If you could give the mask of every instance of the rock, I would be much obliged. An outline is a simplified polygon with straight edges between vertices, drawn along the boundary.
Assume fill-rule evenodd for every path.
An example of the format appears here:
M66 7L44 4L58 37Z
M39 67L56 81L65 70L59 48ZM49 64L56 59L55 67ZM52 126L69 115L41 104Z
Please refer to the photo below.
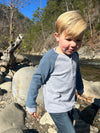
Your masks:
M0 64L3 64L1 65L7 67L8 63L7 65L7 62L4 61Z
M1 56L1 60L8 61L6 56Z
M55 129L51 128L49 128L48 131L48 133L57 133L57 131Z
M83 46L85 47L81 47L78 51L80 59L81 58L87 59L91 59L94 58L94 51L88 46Z
M22 63L20 62L24 61L24 56L20 55L15 55L16 59L16 63Z
M95 59L100 59L100 52L96 53L95 54L94 60Z
M1 132L4 133L22 133L24 132L20 129L14 128L10 128L12 129L8 129L7 131Z
M90 133L98 133L98 128L94 127L95 126L90 126Z
M0 70L2 72L6 72L6 68L5 67L1 67Z
M47 111L40 120L40 124L43 125L47 124L52 125L54 125L54 123L51 117Z
M5 82L1 84L0 83L0 88L3 90L5 90L9 92L11 91L11 83L12 85L11 81L7 81L9 82Z
M79 109L80 108L80 104L76 102L74 106L74 108Z
M0 113L0 133L7 132L8 133L7 130L9 131L9 130L12 131L9 129L13 129L13 131L16 129L22 129L20 131L24 128L25 118L25 114L26 114L22 107L18 104L16 103L14 103L9 105L1 112ZM10 133L12 132L8 132Z
M36 70L36 68L34 67L26 67L22 68L16 72L13 78L12 83L12 91L13 95L16 99L18 103L24 106L25 105L26 105L27 96L28 92L32 77ZM43 102L43 98L42 87L39 91L39 94L37 98L37 102L42 104Z
M83 80L84 86L84 94L87 98L89 96L95 98L100 98L100 82L96 82Z

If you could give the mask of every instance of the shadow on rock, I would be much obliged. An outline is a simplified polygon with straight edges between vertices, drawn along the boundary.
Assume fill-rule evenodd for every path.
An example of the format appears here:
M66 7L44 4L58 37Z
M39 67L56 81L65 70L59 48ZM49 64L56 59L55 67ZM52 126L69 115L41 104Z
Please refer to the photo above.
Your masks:
M37 130L33 129L27 129L29 130L24 130L23 133L39 133Z
M3 95L7 93L8 91L4 89L1 89L0 87L0 95Z

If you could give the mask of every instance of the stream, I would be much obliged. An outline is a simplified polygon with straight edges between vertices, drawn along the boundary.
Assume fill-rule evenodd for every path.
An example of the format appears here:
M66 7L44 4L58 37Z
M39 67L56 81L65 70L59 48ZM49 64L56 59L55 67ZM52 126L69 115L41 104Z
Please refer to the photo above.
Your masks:
M80 63L80 69L82 76L85 80L92 81L100 81L100 60L92 60L94 59L88 60L84 59L83 61L81 58Z

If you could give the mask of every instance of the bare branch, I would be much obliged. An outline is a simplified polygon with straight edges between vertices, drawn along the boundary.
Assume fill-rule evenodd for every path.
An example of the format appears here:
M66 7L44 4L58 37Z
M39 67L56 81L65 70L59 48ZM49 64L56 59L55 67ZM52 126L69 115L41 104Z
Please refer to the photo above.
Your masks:
M13 29L13 20L15 8L19 9L18 10L30 4L32 4L36 2L38 0L1 0L1 3L6 5L10 10L10 16L7 15L6 11L4 11L6 14L7 19L8 19L10 29L9 27L9 35L10 33L9 41L11 42L13 39L14 30Z

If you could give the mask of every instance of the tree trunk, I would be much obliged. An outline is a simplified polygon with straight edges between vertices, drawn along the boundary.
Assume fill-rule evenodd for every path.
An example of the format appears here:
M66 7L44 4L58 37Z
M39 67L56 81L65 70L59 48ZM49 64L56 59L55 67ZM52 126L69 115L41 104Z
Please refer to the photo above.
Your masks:
M13 19L14 9L11 5L10 7L10 36L9 38L10 44L13 40Z

